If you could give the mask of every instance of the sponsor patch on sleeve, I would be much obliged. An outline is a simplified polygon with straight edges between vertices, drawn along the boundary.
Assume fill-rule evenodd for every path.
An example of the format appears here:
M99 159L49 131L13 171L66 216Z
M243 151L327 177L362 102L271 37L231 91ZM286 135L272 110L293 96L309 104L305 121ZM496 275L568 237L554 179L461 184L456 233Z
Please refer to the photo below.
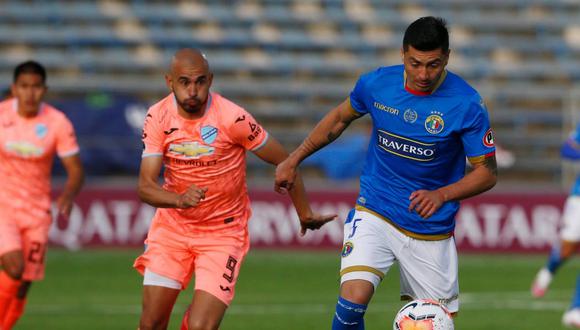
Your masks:
M494 135L492 129L490 129L492 128L488 129L483 138L483 143L486 147L490 148L494 147Z

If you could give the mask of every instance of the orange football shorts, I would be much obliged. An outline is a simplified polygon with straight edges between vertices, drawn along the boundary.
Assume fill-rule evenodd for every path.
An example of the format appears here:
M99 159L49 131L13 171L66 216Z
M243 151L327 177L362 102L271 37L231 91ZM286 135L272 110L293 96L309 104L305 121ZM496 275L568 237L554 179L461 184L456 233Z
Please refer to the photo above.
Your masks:
M249 238L247 228L240 232L239 230L227 232L193 232L189 233L164 222L154 220L149 231L146 241L146 248L144 253L135 260L134 267L143 275L146 268L153 272L181 283L183 291L191 279L195 275L195 290L203 290L213 295L229 306L235 294L235 287L242 262L249 249Z

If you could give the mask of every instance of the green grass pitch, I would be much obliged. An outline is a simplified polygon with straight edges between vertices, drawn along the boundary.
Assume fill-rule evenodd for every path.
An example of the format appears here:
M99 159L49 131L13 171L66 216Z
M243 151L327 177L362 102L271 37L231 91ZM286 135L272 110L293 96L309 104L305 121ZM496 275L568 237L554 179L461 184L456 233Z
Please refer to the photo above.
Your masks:
M53 249L48 252L48 266L45 280L34 284L31 290L26 313L16 326L16 330L35 329L65 330L70 329L137 329L140 310L142 278L131 268L133 259L139 254L139 250L87 250L76 252ZM237 289L236 297L221 326L222 330L267 330L305 329L310 330L329 329L337 297L339 257L337 252L252 250L243 266ZM546 255L482 255L460 254L461 311L456 321L456 329L517 329L528 330L562 329L560 321L563 311L568 307L580 266L580 261L573 260L563 267L554 281L551 291L543 299L535 300L529 296L529 285L538 268L545 262ZM367 329L391 329L393 316L402 304L398 299L398 269L392 269L374 297L365 319ZM170 329L177 329L184 309L191 299L192 285L181 294L175 307Z

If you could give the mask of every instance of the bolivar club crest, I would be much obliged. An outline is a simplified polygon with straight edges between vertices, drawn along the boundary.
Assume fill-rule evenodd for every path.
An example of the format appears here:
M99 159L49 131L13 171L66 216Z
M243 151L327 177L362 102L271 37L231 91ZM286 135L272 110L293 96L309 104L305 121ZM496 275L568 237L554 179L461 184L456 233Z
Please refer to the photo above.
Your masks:
M341 254L342 257L346 257L352 253L354 246L352 242L348 241L349 242L344 243Z
M434 134L438 134L443 130L444 126L444 121L442 117L438 114L430 114L425 121L425 128L429 133Z
M35 127L35 133L37 137L42 139L43 138L47 135L48 129L47 125L43 123L38 123Z
M218 129L215 127L209 125L207 126L203 126L201 129L201 137L203 141L207 144L210 144L214 142L216 138L218 133Z

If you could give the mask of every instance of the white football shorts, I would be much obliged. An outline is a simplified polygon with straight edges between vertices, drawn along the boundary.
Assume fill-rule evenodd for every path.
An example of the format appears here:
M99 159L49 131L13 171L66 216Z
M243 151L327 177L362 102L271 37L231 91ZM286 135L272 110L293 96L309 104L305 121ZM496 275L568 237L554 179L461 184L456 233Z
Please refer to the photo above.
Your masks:
M450 312L457 312L459 307L458 264L457 253L454 238L450 237L442 240L424 240L413 238L404 234L390 223L376 215L363 210L354 210L345 221L343 247L341 254L341 284L349 280L360 279L369 281L374 285L375 290L394 262L398 260L400 271L401 300L425 298L437 300L446 306Z
M560 236L561 240L572 242L580 242L580 196L571 195L567 199L564 207L562 219L563 223L562 227L560 231Z

